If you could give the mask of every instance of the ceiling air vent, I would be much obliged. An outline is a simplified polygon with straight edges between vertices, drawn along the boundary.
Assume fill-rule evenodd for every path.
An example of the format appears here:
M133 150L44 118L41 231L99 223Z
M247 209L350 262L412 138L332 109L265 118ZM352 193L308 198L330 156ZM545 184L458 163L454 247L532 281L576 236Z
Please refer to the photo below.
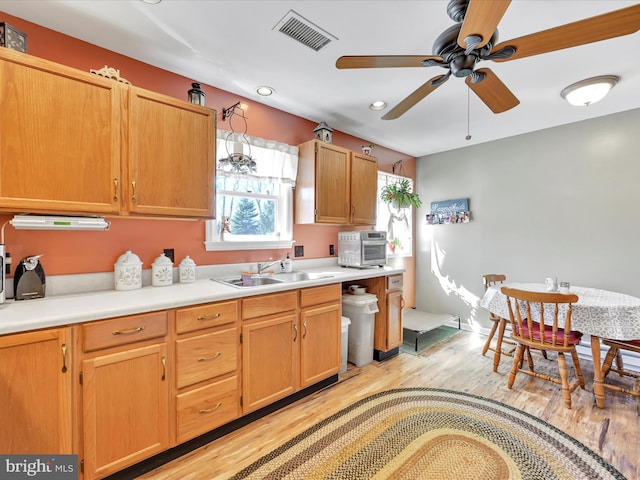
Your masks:
M337 40L337 38L317 26L291 9L278 23L274 28L293 39L316 51L321 50L333 40Z

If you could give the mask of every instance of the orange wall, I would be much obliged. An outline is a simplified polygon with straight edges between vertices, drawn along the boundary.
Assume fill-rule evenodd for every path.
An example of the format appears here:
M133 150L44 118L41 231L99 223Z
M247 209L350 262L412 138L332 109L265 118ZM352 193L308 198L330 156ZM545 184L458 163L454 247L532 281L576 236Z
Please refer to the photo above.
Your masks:
M250 262L285 256L283 250L265 251L206 252L204 248L205 226L204 221L162 220L111 218L112 226L108 232L76 232L18 231L7 225L4 229L4 241L15 262L27 255L43 253L41 261L48 275L112 271L114 262L127 248L138 254L144 263L144 268L150 268L150 263L166 248L174 248L177 262L188 254L200 265ZM2 12L2 19L28 35L28 54L87 71L101 68L106 65L120 70L120 75L137 86L186 100L192 81L200 81L181 76L45 28ZM248 119L248 134L254 136L296 145L313 138L313 130L322 119L310 121L208 85L202 84L206 95L206 106L218 111L217 128L229 129L228 120L222 121L220 112L241 100ZM297 245L304 245L305 258L328 258L328 244L337 244L337 232L346 229L338 226L294 225L294 236ZM402 159L405 175L415 178L415 158L378 146L372 152L378 158L379 169L390 172L392 164ZM376 139L360 139L334 130L333 143L357 151L365 144L376 143ZM414 260L407 261L407 281L414 277ZM0 221L3 225L12 216L0 214ZM406 300L408 305L414 304L410 294Z

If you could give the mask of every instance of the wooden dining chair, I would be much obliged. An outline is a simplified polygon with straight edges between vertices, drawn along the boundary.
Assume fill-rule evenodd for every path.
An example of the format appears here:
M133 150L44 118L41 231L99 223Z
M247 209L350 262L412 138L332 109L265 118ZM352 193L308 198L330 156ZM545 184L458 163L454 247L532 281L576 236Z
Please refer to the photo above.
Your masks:
M502 355L512 357L516 348L516 344L508 339L504 339L504 334L507 320L489 312L489 318L493 323L482 350L483 357L489 350L494 352L494 360L493 371L497 372ZM503 283L506 279L506 275L502 274L484 274L483 281L485 291L491 286ZM503 349L503 343L511 346L509 349ZM493 338L497 331L497 338L494 345Z
M624 393L634 396L640 397L640 392L638 389L640 386L640 375L625 368L622 360L621 351L628 351L640 354L640 340L623 340L603 339L603 344L608 346L609 348L602 367L602 372L604 379L604 388ZM629 388L622 386L612 384L606 382L607 376L610 372L614 372L623 377L629 377L633 378L635 382L633 387Z
M571 408L571 393L579 386L584 390L585 384L576 349L582 336L581 332L571 330L571 321L572 305L578 301L578 296L574 294L564 294L549 292L534 292L505 287L501 287L501 291L507 298L510 321L512 327L511 338L518 344L508 382L509 390L513 386L517 373L521 372L525 374L561 385L564 401L567 408ZM531 348L556 352L558 360L559 378L539 373L534 371L533 363L529 361L529 370L524 369L522 361L524 353ZM578 378L569 384L565 353L570 353ZM547 321L535 321L542 318Z

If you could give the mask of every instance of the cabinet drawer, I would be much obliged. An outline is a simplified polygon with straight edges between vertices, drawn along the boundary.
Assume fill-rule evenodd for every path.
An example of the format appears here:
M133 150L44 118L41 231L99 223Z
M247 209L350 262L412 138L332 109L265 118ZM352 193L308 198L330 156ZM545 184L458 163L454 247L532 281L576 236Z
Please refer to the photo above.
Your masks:
M238 363L238 346L239 338L238 331L236 327L208 334L200 335L186 339L180 339L176 341L176 385L178 389L236 370Z
M341 301L341 284L333 284L331 285L307 288L300 291L300 306L303 308L312 305L337 301Z
M186 308L182 308L176 311L176 330L178 334L194 331L205 328L213 327L235 322L237 318L238 310L238 304L236 300L228 302L223 302Z
M403 289L403 276L404 275L401 274L397 275L392 275L387 277L387 289L390 290L399 290Z
M242 300L242 316L243 320L270 315L272 314L294 310L297 306L297 290L287 292L246 298Z
M167 332L167 315L166 311L160 311L143 314L117 318L85 324L82 326L83 346L83 351L87 352L102 349L118 346L150 339L165 336Z
M202 434L231 421L238 417L237 376L181 394L177 395L177 442L181 443Z

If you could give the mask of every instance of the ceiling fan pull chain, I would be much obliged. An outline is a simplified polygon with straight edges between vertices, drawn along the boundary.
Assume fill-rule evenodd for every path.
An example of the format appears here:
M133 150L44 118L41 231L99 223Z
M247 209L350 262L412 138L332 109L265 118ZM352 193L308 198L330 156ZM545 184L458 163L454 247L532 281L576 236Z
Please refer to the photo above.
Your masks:
M470 87L468 87L467 96L467 134L465 138L467 141L471 139L470 130ZM477 72L472 72L475 73Z

